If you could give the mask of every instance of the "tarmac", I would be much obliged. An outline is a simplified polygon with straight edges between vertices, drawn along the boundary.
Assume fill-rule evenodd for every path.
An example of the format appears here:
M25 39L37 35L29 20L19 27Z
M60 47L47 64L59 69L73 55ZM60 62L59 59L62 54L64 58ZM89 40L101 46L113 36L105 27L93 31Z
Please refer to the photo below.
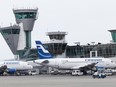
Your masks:
M0 76L0 87L116 87L116 76L107 76L106 78L102 79L100 78L99 80L98 78L94 79L93 80L92 76L78 76L62 75L37 75L33 76Z

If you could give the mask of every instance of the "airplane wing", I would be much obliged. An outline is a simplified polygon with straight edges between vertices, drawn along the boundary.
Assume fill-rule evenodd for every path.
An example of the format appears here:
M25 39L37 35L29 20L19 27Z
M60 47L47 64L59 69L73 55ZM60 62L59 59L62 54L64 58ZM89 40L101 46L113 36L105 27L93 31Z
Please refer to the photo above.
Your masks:
M33 60L33 63L38 64L41 66L41 65L45 65L49 63L49 61L47 60L40 61L38 60Z
M86 64L78 66L76 66L72 68L73 70L77 69L82 70L92 70L95 66L97 63L92 63L90 64Z

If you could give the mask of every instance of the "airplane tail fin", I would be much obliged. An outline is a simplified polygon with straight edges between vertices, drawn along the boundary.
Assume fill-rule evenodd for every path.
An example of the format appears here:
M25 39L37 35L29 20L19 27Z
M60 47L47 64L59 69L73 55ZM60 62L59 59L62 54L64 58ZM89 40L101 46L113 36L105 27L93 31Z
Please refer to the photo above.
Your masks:
M53 57L49 52L43 45L41 42L42 41L34 41L36 42L37 52L38 50L38 55L39 59L46 59L53 58Z

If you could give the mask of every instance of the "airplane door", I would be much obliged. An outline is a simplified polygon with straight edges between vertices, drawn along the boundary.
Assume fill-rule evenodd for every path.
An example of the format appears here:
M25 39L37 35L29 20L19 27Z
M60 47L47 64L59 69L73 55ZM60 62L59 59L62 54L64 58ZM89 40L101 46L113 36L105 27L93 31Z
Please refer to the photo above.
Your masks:
M106 60L104 66L106 67L110 67L111 64L109 60Z
M110 66L109 62L106 62L106 67L110 67Z
M55 67L58 68L59 68L59 63L56 59L55 63Z
M62 68L67 68L68 66L68 60L61 60L59 66Z

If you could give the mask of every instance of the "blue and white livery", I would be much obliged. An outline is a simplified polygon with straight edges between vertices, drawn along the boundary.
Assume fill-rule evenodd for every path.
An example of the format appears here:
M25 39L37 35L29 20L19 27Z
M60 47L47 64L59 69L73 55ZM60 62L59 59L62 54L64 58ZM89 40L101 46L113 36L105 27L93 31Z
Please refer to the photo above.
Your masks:
M96 68L102 67L103 68L114 68L116 67L116 63L115 62L110 60L111 59L99 57L100 58L53 58L50 57L52 57L50 53L45 49L43 45L40 41L36 41L38 53L38 55L40 59L36 60L35 61L35 62L40 64L43 65L49 66L54 68L66 70L80 70L82 72L86 72L88 70L92 70ZM47 59L50 58L52 58L51 59Z
M4 72L8 74L14 74L12 75L17 74L18 75L25 71L25 72L32 69L34 67L27 62L21 61L0 61L0 75L3 75L4 73Z
M36 41L36 44L38 53L38 57L41 59L48 59L54 57L49 53L50 52L46 49L45 48L41 42L40 41Z

